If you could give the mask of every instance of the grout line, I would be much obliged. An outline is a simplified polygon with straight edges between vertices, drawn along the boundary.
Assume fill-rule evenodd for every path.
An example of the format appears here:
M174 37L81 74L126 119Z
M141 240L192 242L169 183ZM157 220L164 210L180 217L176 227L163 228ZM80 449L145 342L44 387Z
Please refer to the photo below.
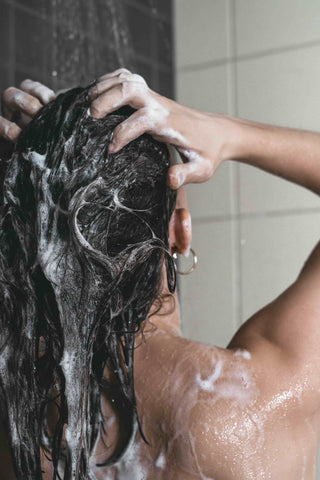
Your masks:
M140 54L135 54L135 58L134 59L148 66L152 67L152 71L159 73L171 73L171 72L170 68L161 64L154 60L148 58ZM20 63L16 65L16 69L21 71L24 72L30 72L30 74L36 75L40 74L38 68L31 65L30 64L26 65ZM136 68L135 71L138 71L138 68Z
M200 225L205 223L209 223L242 220L249 219L274 218L286 216L307 215L320 213L320 207L307 207L309 208L289 209L279 210L275 211L243 212L231 214L221 214L212 216L200 217L197 218L193 217L192 222L195 225Z
M171 21L172 43L172 65L171 63L173 78L173 99L176 100L177 96L177 59L176 44L177 38L176 29L177 31L176 24L176 1L172 1L171 4Z
M240 241L241 237L240 196L239 164L235 162L231 162L230 174L231 176L231 192L232 220L231 224L232 240L232 253L233 287L233 329L235 333L241 323L243 309L242 304L242 261ZM228 6L229 26L229 30L230 53L236 58L237 53L236 34L236 7L235 0L229 0ZM237 62L229 63L230 77L230 87L231 114L238 117L237 75Z
M235 55L230 55L230 56L205 62L198 63L177 67L177 70L182 73L201 69L205 69L213 67L225 65L229 63L241 62L249 60L260 59L258 58L274 55L281 54L292 51L303 50L308 48L312 48L320 46L320 38L319 40L315 40L293 45L284 45L286 46L270 49L262 50L255 52L245 54Z
M172 96L173 100L177 100L177 82L176 45L177 38L176 29L176 1L171 1L171 20L172 42L172 65L173 87L173 94ZM180 276L177 274L177 292L178 300L180 308L180 323L181 331L183 334L184 322L182 299L182 295Z
M11 3L9 10L9 42L8 69L9 73L8 77L9 85L14 85L15 81L15 69L16 53L15 30L15 10L12 4Z
M230 189L229 193L230 201L230 214L228 220L230 222L231 236L231 266L232 274L231 278L232 288L232 329L235 333L238 324L237 320L239 313L238 286L237 256L236 240L237 238L235 221L237 217L237 208L236 201L237 181L234 162L230 162L229 175L229 185ZM227 63L227 88L228 114L235 115L236 104L235 91L235 84L234 65L231 63ZM232 11L231 13L232 6L231 4L232 0L228 0L226 6L227 6L226 11L227 52L229 58L234 52L233 23Z
M152 66L165 73L171 73L171 68L167 65L165 65L161 62L159 62L153 58L148 57L140 53L136 52L134 54L134 60L141 61L142 63L146 63L148 65Z
M45 21L49 21L49 19L46 14L41 13L37 10L24 5L23 3L15 0L4 0L5 3L12 6L21 11L23 11L28 14L32 15Z
M166 15L162 14L156 6L152 6L155 10L155 12L152 11L152 7L151 9L149 8L150 4L150 0L149 1L149 6L145 6L140 3L140 2L133 0L124 0L124 3L129 6L147 15L152 18L156 18L159 19L164 22L169 24L170 20L168 19Z
M157 32L154 28L151 32L151 36L150 40L151 44L151 58L158 58L158 37ZM152 86L153 90L158 91L159 89L159 77L157 68L154 63L153 61L152 64L151 72L152 82ZM152 4L150 2L150 8L152 8Z

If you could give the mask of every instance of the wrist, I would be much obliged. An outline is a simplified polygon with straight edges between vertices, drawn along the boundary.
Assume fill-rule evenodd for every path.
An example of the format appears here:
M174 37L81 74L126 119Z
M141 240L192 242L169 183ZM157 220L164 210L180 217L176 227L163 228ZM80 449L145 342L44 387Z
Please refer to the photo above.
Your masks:
M248 146L248 142L250 135L250 122L243 121L237 118L230 115L221 115L219 121L221 125L222 133L222 137L224 140L221 155L221 161L230 160L241 160L245 158L247 154Z

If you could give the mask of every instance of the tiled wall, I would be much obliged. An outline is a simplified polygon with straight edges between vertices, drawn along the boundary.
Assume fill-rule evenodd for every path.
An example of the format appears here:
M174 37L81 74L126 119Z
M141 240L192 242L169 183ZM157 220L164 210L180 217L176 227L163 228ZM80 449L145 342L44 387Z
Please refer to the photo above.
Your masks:
M188 186L188 198L193 220L193 245L200 259L197 271L181 280L184 333L188 336L224 347L239 326L257 310L280 294L296 277L303 263L320 236L320 202L317 196L303 188L249 166L230 161L220 166L211 181L205 184ZM275 2L257 2L253 0L201 0L201 5L195 0L175 0L175 21L177 77L177 97L180 102L206 111L232 114L244 118L279 125L315 130L320 130L320 97L319 93L320 75L320 30L319 26L320 6L319 1L283 0Z
M17 86L25 77L39 80L50 86L54 86L54 79L52 75L53 67L51 57L52 31L52 6L56 0L0 0L0 91L12 84ZM172 0L111 0L122 4L129 29L129 38L134 48L134 57L132 63L136 72L142 74L152 88L170 97L174 97L172 29ZM91 81L94 77L115 69L119 67L117 60L112 61L103 55L99 67L96 72L88 72L87 82ZM63 4L67 10L70 1L66 0ZM110 0L99 0L106 5L110 4ZM98 0L91 0L98 4Z
M296 277L305 260L320 236L320 202L317 196L303 188L249 166L230 161L220 166L210 183L188 186L188 200L193 219L193 245L199 256L199 266L192 276L181 278L183 333L188 337L225 347L238 327L256 311L279 295ZM316 0L279 0L275 2L260 2L249 0L175 0L175 19L177 78L177 97L180 102L206 111L226 113L248 119L285 126L320 131L320 23L320 3Z

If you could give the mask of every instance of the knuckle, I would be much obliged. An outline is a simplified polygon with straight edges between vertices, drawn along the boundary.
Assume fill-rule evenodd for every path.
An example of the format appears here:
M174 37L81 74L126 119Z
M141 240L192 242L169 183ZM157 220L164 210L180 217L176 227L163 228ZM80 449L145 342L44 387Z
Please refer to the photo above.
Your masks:
M31 86L29 85L34 83L31 79L27 78L28 79L24 79L20 84L20 88L24 88L28 86Z
M147 85L147 84L144 78L140 75L135 73L136 74L132 74L132 80L133 80L140 83Z
M92 99L96 97L100 94L100 83L98 82L91 86L91 87L88 93L90 99Z
M32 102L31 100L29 104L30 110L33 112L31 113L36 113L42 106L40 102L36 99L32 99Z
M16 88L11 86L7 88L6 88L3 93L2 96L3 100L7 100L9 98L16 92Z
M117 71L119 72L119 76L124 73L129 74L131 74L131 71L129 69L123 68L121 68Z
M14 141L15 136L14 135L14 128L13 130L12 126L9 126L6 130L5 134L8 140Z
M5 132L5 136L6 136L8 140L13 141L14 141L17 139L19 132L19 130L17 126L13 124L10 124L7 128Z
M102 110L101 106L99 102L92 102L90 109L90 110L94 117L95 116L101 116L102 112Z

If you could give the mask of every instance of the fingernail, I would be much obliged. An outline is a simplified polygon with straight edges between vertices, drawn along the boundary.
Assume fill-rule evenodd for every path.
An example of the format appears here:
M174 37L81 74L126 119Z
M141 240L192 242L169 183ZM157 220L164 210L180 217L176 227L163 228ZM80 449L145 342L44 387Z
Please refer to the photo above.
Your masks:
M183 252L183 256L187 258L188 256L189 258L190 250L190 244Z
M182 185L184 180L184 174L183 176L182 172L176 172L174 173L170 173L169 172L170 182L174 189L178 189Z
M115 152L117 148L117 147L114 141L112 140L109 144L108 148L109 152Z

